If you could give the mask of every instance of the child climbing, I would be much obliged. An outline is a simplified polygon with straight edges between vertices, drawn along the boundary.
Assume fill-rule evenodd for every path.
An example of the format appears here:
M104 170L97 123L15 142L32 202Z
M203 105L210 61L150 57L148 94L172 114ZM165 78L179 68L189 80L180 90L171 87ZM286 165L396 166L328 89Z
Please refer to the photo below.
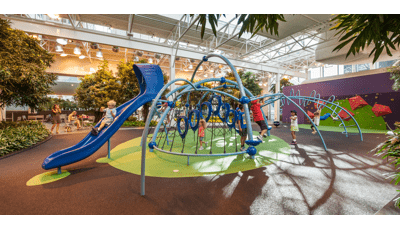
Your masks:
M114 100L109 100L111 101L107 102L108 107L109 108L105 109L105 117L99 127L100 128L93 128L92 133L92 134L97 135L101 131L104 126L109 125L112 123L116 115L116 111L115 107L116 103ZM103 110L102 113L104 110L103 108Z
M261 111L261 107L262 99L259 99L259 101L255 100L251 102L252 106L250 108L253 113L253 117L254 121L258 124L261 130L261 132L259 136L256 137L261 141L263 141L263 137L267 131L268 129L268 128L264 120L263 115Z
M330 113L328 113L321 117L321 109L318 109L318 110L314 112L314 116L313 121L315 125L315 126L319 126L320 122L320 120L325 120L329 117L330 117L335 121L339 119L337 117L333 117ZM312 134L316 134L318 132L315 129L314 125L311 125L312 133Z
M245 143L247 136L247 129L246 120L246 116L244 112L244 108L243 105L239 105L238 118L239 136L240 134L241 140L241 147L240 151L244 151L245 149Z
M205 131L206 127L207 129L207 124L205 120L203 119L202 118L199 122L199 130L198 134L200 142L200 146L199 150L203 150L204 149L203 144L204 143L207 148L207 146L208 142L206 142L204 141Z
M290 127L292 138L293 140L291 144L293 145L297 145L296 136L295 132L298 131L299 131L298 124L297 114L296 110L292 110L291 113L292 116L290 117L291 121L291 129Z

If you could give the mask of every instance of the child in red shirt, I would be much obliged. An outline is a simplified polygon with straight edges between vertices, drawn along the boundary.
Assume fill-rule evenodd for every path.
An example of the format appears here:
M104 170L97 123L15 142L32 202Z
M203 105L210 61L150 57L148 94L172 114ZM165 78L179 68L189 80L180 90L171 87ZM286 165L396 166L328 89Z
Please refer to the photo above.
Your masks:
M260 98L258 103L257 100L251 101L252 105L250 108L253 113L253 117L254 121L258 124L261 129L261 132L259 136L256 137L261 141L263 140L263 136L267 131L268 128L263 117L261 110L261 105L259 102L263 103L262 102L262 98L261 100Z
M200 142L200 146L199 150L203 150L204 149L202 145L203 143L204 142L207 147L207 144L209 143L203 141L205 134L205 130L207 125L205 120L203 119L202 118L199 122L199 130L198 134Z

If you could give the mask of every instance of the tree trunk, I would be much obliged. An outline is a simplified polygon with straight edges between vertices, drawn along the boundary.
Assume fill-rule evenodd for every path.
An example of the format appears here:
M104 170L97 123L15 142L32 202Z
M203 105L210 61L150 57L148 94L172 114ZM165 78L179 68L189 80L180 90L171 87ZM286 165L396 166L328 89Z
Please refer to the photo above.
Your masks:
M94 110L95 119L95 123L99 122L103 115L103 112L100 112L100 108L99 110Z

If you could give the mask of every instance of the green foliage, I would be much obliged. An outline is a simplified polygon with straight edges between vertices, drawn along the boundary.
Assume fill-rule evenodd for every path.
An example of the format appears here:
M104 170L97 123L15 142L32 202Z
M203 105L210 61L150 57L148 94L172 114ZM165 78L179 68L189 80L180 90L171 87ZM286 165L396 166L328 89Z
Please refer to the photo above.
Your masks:
M351 54L355 55L365 48L372 44L376 47L371 51L370 56L374 54L373 64L375 63L385 48L388 55L391 56L390 48L394 50L400 45L400 19L399 15L389 14L340 14L331 20L339 23L334 27L330 29L338 31L335 35L343 35L340 39L341 44L338 45L333 51L339 50L348 44L352 44L346 56L347 57Z
M253 95L257 95L261 94L262 89L260 87L256 82L256 78L252 72L245 72L241 70L238 73L244 87L248 89ZM228 93L240 99L240 93L238 89L238 88L230 88L226 89L220 89L220 90ZM228 73L225 77L226 79L237 82L235 77L234 77L233 73ZM233 99L226 97L225 101L232 105L232 106L236 103Z
M286 78L282 78L280 81L280 92L283 92L283 88L287 86L291 86L294 84L288 81L290 80ZM269 91L274 93L275 91L275 85L277 84L272 84L270 89L271 90Z
M334 102L339 102L339 105L354 113L354 117L359 125L361 129L386 130L386 125L383 117L376 117L372 110L372 105L367 105L363 107L352 110L350 104L348 100L344 99L345 100L338 100ZM340 120L334 122L331 118L327 118L329 119L319 121L321 126L334 126L338 127L341 123ZM333 112L329 109L324 107L321 112L321 116L327 113L331 113ZM344 121L346 126L351 126L356 124L351 118L349 121ZM339 108L335 111L339 113ZM356 125L351 128L357 128ZM317 109L315 109L310 112L313 112Z
M140 90L139 83L133 70L133 65L136 63L133 61L128 61L126 62L122 59L118 65L118 71L117 76L119 80L121 85L121 89L119 92L118 97L124 102L129 100L137 96L140 92Z
M395 122L394 126L395 125L396 129L393 131L393 135L388 135L388 139L384 142L380 144L374 149L369 152L376 152L377 157L378 156L382 156L382 159L388 158L393 159L395 159L390 163L395 165L396 167L400 165L400 122ZM391 184L393 181L395 185L398 185L400 181L400 172L394 172L392 176L389 177L392 177ZM400 200L396 198L395 202L395 205L400 208ZM396 191L400 192L400 189Z
M262 31L269 31L271 34L278 35L278 31L279 21L285 22L285 17L281 14L241 14L240 16L236 14L236 18L238 18L238 24L241 28L238 35L239 39L245 32L251 33L253 37L257 32ZM196 29L200 26L201 28L201 38L203 39L207 22L209 23L212 29L214 35L217 36L218 21L222 15L225 17L225 14L200 14ZM190 13L190 17L192 18L196 15Z
M133 121L131 122L137 121L137 117L133 116L129 116L131 117L128 117L127 121Z
M78 87L74 96L76 101L78 101L79 107L87 109L95 109L99 110L102 106L106 107L108 101L115 100L118 105L125 102L124 100L119 97L121 89L121 85L118 81L113 75L112 71L110 71L108 65L108 61L104 60L100 65L98 71L93 74L84 76L82 79L82 81Z
M123 123L122 127L144 127L145 125L145 121L140 120L130 121L129 122L128 120ZM157 125L157 122L153 120L150 123L150 127L153 127Z
M3 156L12 152L26 148L33 145L49 136L50 133L41 122L31 121L24 122L4 122L0 123L0 156Z
M391 76L391 80L395 80L394 81L393 87L392 85L393 90L398 91L400 88L400 66L396 66L394 67L390 67L387 69Z
M26 106L37 109L39 105L48 101L47 95L52 93L51 86L55 85L55 81L57 77L53 74L47 73L45 71L53 61L53 55L48 52L39 45L37 40L28 36L24 31L11 29L9 21L0 19L0 104L3 103L7 105Z
M50 98L48 99L50 100L45 103L40 104L38 110L41 111L51 110L54 104L58 104L60 106L61 110L76 110L78 109L78 105L77 103L73 101L56 98Z

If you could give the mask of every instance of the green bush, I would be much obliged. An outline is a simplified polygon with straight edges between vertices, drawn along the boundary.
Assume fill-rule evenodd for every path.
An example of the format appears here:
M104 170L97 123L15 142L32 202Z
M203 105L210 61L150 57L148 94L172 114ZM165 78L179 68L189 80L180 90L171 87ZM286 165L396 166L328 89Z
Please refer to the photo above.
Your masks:
M129 116L131 117L128 117L127 121L132 121L133 122L137 121L137 117L133 116Z
M384 142L380 144L374 149L369 152L376 152L376 156L381 156L383 160L384 159L387 158L394 159L391 163L395 165L395 169L396 168L400 165L400 122L395 122L394 126L395 124L396 129L392 131L391 130L392 134L388 136L387 140ZM390 177L393 178L391 182L392 183L393 181L396 186L400 183L400 171L396 170ZM399 209L400 207L400 198L396 198L395 203L395 204ZM396 191L400 192L400 189Z
M122 126L123 127L143 127L145 126L145 122L141 120L139 121L125 121ZM157 122L152 120L150 123L151 128L152 126L156 126L157 124Z
M0 157L5 155L28 147L33 145L49 136L50 133L41 122L33 121L27 121L23 122L0 122Z

